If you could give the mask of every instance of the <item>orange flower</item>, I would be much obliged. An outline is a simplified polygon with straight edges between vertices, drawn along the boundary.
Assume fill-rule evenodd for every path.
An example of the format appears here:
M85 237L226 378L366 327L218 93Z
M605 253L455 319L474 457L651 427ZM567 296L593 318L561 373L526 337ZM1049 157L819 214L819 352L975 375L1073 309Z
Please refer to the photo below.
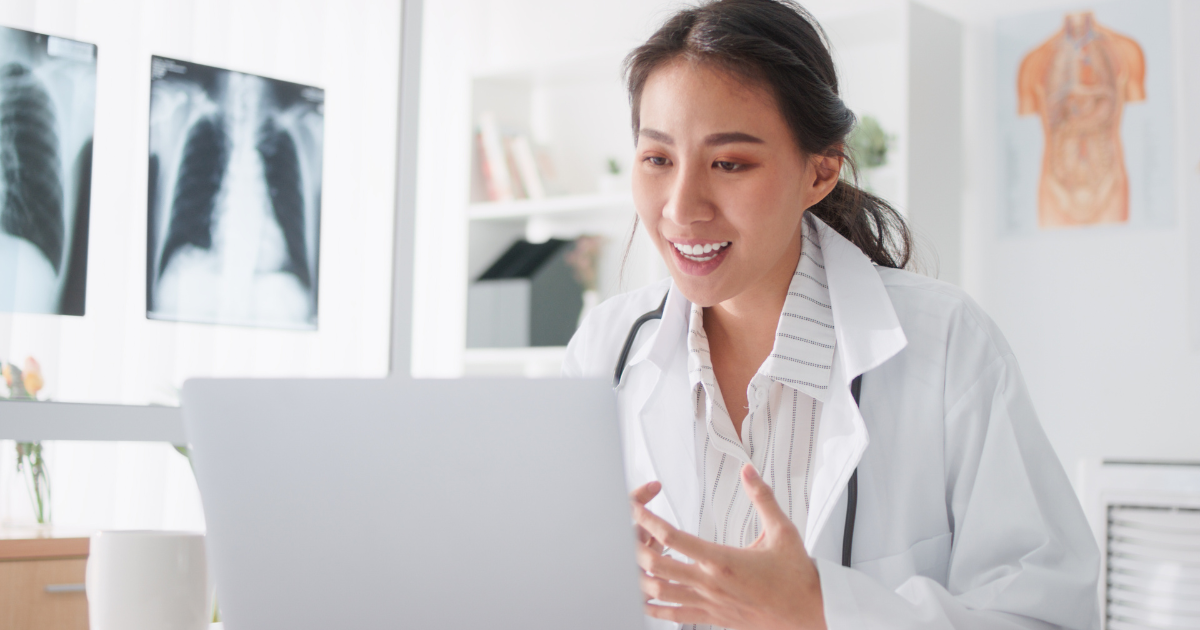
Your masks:
M36 360L30 356L25 360L24 369L23 382L26 390L31 397L36 397L37 394L44 385L44 381L40 370L40 366Z
M1 368L0 366L0 372L2 372L7 387L11 389L13 382L13 376L12 371L9 364L6 361Z

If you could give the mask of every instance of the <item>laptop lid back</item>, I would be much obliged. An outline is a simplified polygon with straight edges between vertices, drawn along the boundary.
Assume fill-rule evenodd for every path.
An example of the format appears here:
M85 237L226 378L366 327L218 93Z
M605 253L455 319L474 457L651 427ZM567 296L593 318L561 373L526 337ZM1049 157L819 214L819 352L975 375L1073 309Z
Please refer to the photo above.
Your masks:
M228 629L311 628L632 628L643 625L615 402L611 386L600 380L467 379L463 380L288 380L194 379L183 386L183 414L206 517L208 551L222 615Z

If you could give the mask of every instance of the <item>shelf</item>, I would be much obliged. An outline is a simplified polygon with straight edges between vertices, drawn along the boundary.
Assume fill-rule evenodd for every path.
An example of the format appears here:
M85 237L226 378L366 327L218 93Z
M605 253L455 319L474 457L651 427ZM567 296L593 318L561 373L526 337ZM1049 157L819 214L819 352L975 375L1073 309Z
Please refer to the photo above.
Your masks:
M482 202L470 204L467 211L468 220L503 220L527 218L537 216L608 210L629 210L634 207L631 193L611 193L609 194L590 194L553 197L537 200L521 200L501 202Z

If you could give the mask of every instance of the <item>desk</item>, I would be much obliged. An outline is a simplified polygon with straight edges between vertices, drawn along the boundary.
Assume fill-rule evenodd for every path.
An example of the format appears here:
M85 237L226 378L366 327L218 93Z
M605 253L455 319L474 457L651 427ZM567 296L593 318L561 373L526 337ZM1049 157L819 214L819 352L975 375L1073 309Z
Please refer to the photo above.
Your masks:
M0 628L7 630L86 630L88 626L87 598L83 588L89 545L88 537L38 537L38 530L0 530Z

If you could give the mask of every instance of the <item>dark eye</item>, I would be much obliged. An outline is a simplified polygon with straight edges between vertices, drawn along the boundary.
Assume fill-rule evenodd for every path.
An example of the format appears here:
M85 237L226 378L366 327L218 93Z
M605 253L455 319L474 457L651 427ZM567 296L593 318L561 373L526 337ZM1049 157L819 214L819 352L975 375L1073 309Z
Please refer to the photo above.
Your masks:
M726 172L732 172L736 171L740 169L742 165L737 163L726 161L714 161L714 167Z
M665 166L668 162L665 157L655 156L650 157L646 158L652 165L657 166Z

